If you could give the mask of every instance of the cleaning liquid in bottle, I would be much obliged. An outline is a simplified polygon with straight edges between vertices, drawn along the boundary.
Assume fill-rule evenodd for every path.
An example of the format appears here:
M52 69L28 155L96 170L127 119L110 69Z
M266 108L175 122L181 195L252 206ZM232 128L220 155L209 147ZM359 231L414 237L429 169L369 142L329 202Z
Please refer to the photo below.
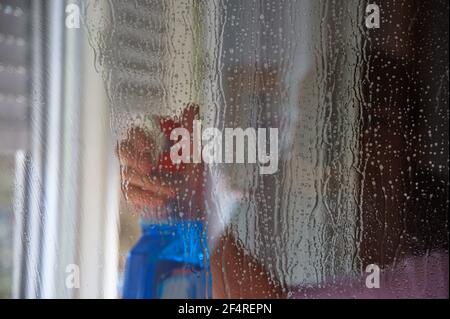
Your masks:
M183 220L176 216L176 205L172 202L168 202L165 207L164 220L159 220L142 218L141 223L142 236L129 253L127 260L124 279L123 298L130 299L162 299L166 298L181 299L205 299L211 297L211 278L209 266L209 255L207 247L205 224L201 221L193 220ZM161 216L161 212L153 212L154 216Z

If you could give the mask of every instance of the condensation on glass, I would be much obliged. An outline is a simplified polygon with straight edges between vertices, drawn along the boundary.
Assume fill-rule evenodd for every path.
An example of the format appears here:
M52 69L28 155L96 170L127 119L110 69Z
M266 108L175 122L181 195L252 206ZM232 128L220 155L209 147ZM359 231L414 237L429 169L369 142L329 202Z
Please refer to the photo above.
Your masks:
M86 156L78 169L88 175L103 169L100 182L93 187L85 177L73 197L88 198L101 189L102 201L83 201L84 213L68 233L86 238L73 241L74 256L79 253L86 269L96 269L101 276L119 278L117 286L119 291L126 255L139 236L138 220L169 197L177 201L179 218L189 218L207 223L207 238L202 247L210 254L213 295L223 297L285 297L296 298L351 297L448 297L448 92L448 1L384 1L380 6L381 28L370 29L365 25L367 1L304 0L300 1L174 0L79 1L83 23L83 39L89 43L78 62L61 66L78 74L82 89L91 94L70 105L81 109L67 108L65 123L70 126L72 115L79 120L81 133L61 140L61 149L71 150L70 138L90 141L83 154L98 154L93 157ZM187 166L181 173L160 158L168 148L164 129L178 123L189 126L193 119L201 120L203 128L278 129L278 167L274 174L261 174L259 163L221 163ZM89 246L93 242L117 240L120 247L103 245L100 258ZM372 289L366 279L377 268L381 269L380 289ZM67 161L77 159L76 150L60 164L68 179L74 174ZM104 208L106 213L90 224L89 211ZM120 231L108 216L119 210ZM99 129L90 119L91 112L103 118ZM122 195L120 206L110 192L119 191L119 178ZM70 207L72 196L65 190L62 202ZM64 296L104 296L88 293L70 294ZM158 166L163 167L154 174L142 173ZM105 133L105 123L110 124L112 137ZM121 164L117 166L110 157L113 152Z
M220 245L220 236L233 236L250 256L256 259L289 295L309 294L308 289L354 280L364 275L367 264L376 264L383 268L394 267L419 256L432 256L447 253L448 231L448 65L445 61L448 54L447 25L448 4L438 1L432 4L388 1L382 5L382 28L370 30L364 27L365 1L237 1L189 2L134 1L126 4L115 3L99 11L107 23L106 31L100 32L98 22L91 25L96 41L97 62L105 80L114 112L112 123L122 133L134 125L146 125L147 119L156 116L176 116L187 103L199 104L203 125L220 128L260 128L275 127L279 129L279 168L274 175L261 175L256 164L219 164L206 166L204 180L208 199L205 213L213 230L210 246ZM240 285L249 285L239 258L220 266L224 278L241 278Z

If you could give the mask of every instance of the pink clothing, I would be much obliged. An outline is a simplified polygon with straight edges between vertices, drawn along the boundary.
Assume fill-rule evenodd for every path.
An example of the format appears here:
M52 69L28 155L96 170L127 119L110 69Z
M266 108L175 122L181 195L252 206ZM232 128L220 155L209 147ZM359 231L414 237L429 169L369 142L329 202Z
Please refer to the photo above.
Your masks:
M380 271L380 288L367 288L365 282L366 276L353 281L345 280L341 280L332 284L327 284L320 288L316 287L310 288L301 288L295 293L294 298L329 299L347 299L351 298L362 299L416 299L420 298L433 299L447 299L449 296L448 283L449 261L448 253L435 252L427 256L415 257L409 257L397 263L394 267Z

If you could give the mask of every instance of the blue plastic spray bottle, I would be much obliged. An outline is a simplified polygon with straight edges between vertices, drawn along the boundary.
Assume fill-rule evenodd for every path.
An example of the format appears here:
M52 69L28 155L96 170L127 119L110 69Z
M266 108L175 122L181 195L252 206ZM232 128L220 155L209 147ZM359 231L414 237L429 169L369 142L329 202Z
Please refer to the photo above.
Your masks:
M129 253L127 260L124 279L123 298L132 299L158 299L163 298L186 299L203 299L211 297L211 277L209 263L209 253L207 247L205 224L201 221L191 220L183 220L178 217L174 217L176 213L176 205L169 201L165 207L165 216L170 216L161 221L157 221L153 219L141 219L142 236ZM153 212L157 215L162 212Z

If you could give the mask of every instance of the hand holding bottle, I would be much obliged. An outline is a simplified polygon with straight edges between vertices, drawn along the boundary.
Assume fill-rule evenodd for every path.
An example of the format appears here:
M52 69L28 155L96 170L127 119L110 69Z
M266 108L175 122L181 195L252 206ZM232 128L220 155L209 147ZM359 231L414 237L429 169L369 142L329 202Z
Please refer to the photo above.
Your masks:
M204 173L204 164L173 164L170 158L170 146L176 142L170 140L170 132L177 127L183 127L192 132L192 123L199 113L198 106L188 105L183 111L179 118L159 118L160 128L164 138L162 153L158 151L158 146L150 134L140 127L133 127L128 130L126 139L120 142L117 149L120 162L121 174L121 188L127 202L139 211L146 217L156 217L146 215L165 205L170 200L176 201L178 208L182 215L189 218L200 217L203 213Z

